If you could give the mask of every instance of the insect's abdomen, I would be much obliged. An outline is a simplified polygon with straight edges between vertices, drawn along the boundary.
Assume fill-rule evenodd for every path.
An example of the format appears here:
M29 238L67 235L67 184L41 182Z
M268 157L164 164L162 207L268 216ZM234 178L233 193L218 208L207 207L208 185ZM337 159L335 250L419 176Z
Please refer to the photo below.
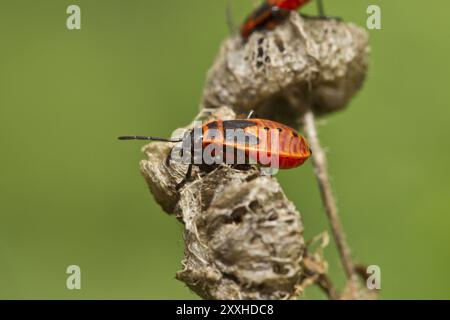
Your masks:
M307 157L295 157L295 158L287 156L280 156L279 158L279 162L278 167L281 169L290 169L295 168L303 164L307 159Z
M259 143L257 147L258 153L256 161L264 166L265 162L260 158L266 156L266 162L267 164L267 157L276 158L278 163L270 163L269 166L277 166L281 169L288 169L297 167L304 163L311 155L309 146L305 139L294 130L291 128L276 122L268 120L257 120L257 127L248 127L247 132L254 135L258 135L259 139ZM250 145L248 153L255 155L255 149Z

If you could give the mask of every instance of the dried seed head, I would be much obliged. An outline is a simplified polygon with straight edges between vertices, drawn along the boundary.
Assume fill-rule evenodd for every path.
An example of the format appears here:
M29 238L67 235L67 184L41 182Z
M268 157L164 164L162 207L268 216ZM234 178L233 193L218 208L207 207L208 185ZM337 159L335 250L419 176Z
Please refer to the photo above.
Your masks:
M253 33L247 43L243 44L239 35L225 40L213 66L208 74L203 97L203 108L213 108L225 105L230 106L236 113L247 113L251 110L255 110L258 116L272 119L289 124L301 117L305 111L305 106L311 106L316 114L322 115L344 108L362 85L366 75L368 64L368 33L353 24L330 20L304 19L296 12L292 12L288 20L274 30Z

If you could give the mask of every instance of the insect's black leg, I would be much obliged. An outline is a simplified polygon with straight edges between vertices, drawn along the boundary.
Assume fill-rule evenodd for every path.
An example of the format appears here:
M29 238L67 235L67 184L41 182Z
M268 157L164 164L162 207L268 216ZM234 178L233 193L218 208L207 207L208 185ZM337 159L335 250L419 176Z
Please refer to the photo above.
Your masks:
M170 167L171 157L172 159L171 153L169 153L166 158L165 163L166 166L169 167Z
M316 0L316 1L318 12L319 17L323 18L327 17L325 15L324 9L323 0Z
M302 17L306 19L326 20L331 20L342 21L342 18L340 17L330 17L325 14L325 8L324 10L323 0L316 0L317 8L318 12L318 16L312 16L304 14L301 14Z
M236 31L237 28L236 27L233 17L231 2L231 0L227 0L226 11L226 18L227 24L229 31L230 35L233 35Z
M186 175L186 180L190 179L192 175L192 169L193 165L191 164L189 164L188 169Z

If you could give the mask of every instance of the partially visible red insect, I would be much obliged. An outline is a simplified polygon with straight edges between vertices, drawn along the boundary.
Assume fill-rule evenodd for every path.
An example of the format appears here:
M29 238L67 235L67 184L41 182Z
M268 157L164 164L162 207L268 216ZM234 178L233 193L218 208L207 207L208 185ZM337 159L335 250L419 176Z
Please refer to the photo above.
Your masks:
M120 140L148 140L170 142L183 142L181 150L189 151L192 157L195 153L194 148L197 139L202 150L208 147L223 152L224 157L229 155L230 151L234 157L237 151L241 151L246 157L246 164L250 158L256 163L265 167L270 167L275 165L276 168L285 169L295 168L303 164L311 156L311 150L305 138L299 134L293 129L280 123L264 119L252 119L249 118L241 120L217 120L211 121L196 129L192 129L184 138L176 139L168 139L155 137L139 136L127 136L119 137ZM236 139L236 135L233 133L240 129L245 135L245 139ZM263 162L261 155L266 156L272 159L276 159L277 163L267 162ZM190 163L193 164L193 157ZM189 176L191 168L189 168Z
M286 19L291 11L297 10L311 1L309 0L265 0L265 2L252 13L246 20L241 27L241 31L240 31L242 38L246 41L252 33L258 30L269 30L273 29ZM318 4L321 8L321 3Z

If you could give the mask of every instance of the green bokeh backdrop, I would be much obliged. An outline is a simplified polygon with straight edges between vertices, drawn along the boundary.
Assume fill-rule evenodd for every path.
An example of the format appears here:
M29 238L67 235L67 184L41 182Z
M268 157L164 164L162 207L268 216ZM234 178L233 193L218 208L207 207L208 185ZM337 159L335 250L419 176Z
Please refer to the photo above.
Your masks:
M185 286L174 278L183 254L180 224L162 212L149 193L139 172L140 142L121 143L114 138L121 134L142 134L169 135L173 129L186 124L196 114L206 73L216 54L221 41L227 34L224 0L97 0L93 1L41 0L1 0L0 8L0 298L61 298L65 299L96 298L196 298ZM328 149L330 170L342 217L355 259L382 267L382 298L450 298L450 214L449 127L450 108L449 71L450 2L442 0L429 2L404 0L325 0L328 13L364 25L368 4L379 4L382 9L383 30L371 31L371 69L365 86L346 111L330 116L320 128L323 143ZM281 172L278 177L286 192L300 210L306 227L306 239L328 228L310 163L296 170ZM82 31L70 31L65 28L66 7L77 3L82 9ZM65 269L72 263L82 268L82 290L68 291L65 286ZM341 286L343 278L334 246L326 250L332 277ZM252 0L232 1L236 20L241 20L252 8ZM306 292L306 298L324 298L316 288ZM315 13L315 5L309 5L304 12Z

